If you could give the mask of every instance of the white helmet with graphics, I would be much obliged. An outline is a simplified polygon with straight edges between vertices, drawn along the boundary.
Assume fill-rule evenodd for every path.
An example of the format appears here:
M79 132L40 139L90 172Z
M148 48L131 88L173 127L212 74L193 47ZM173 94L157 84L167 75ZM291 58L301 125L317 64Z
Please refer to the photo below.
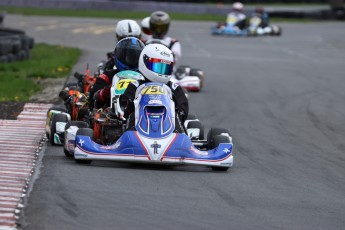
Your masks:
M143 75L145 77L149 80L153 82L168 83L172 75L174 60L173 54L171 50L165 46L161 44L150 44L145 46L140 55L139 60L139 70Z
M141 35L141 29L139 25L136 21L128 19L126 19L118 22L116 26L116 36L118 41L126 37L135 37L140 39Z

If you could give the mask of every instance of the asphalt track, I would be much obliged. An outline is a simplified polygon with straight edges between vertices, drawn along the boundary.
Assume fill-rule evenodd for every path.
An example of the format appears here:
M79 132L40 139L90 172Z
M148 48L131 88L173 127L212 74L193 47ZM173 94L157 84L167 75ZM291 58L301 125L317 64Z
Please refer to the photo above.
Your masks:
M202 120L206 127L224 127L231 130L234 140L234 167L225 173L213 172L206 168L189 166L165 168L107 162L94 162L89 166L75 164L72 160L65 158L61 147L47 146L38 178L35 182L21 221L23 229L199 229L345 229L345 105L345 46L344 39L345 24L336 22L297 24L283 24L283 37L212 37L209 32L212 23L202 22L172 22L170 33L182 42L183 58L180 63L202 68L207 76L204 91L190 94L190 110ZM113 48L113 20L32 17L10 16L6 17L6 24L24 29L39 42L79 47L86 50L75 70L82 71L87 61L93 66L104 57L104 53Z

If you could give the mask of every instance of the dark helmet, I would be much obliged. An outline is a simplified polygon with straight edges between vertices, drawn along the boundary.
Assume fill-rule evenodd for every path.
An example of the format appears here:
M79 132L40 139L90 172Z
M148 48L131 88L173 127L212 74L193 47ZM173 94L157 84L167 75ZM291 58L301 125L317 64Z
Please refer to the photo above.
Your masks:
M138 70L138 63L140 54L142 50L145 46L144 43L137 38L133 37L128 37L119 41L116 46L114 51L114 55L115 65L117 69L121 71L126 70Z
M160 11L156 11L152 13L150 17L150 29L154 38L162 39L167 33L169 28L170 22L170 16L166 12Z

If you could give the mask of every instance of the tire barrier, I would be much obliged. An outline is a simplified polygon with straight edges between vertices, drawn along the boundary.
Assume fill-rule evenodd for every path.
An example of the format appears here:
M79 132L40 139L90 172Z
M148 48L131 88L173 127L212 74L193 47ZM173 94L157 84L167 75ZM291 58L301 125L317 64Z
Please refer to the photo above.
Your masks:
M30 55L30 50L33 48L34 44L34 40L33 38L26 35L24 31L10 28L2 27L0 27L0 63L8 63L16 61L21 61L29 59Z

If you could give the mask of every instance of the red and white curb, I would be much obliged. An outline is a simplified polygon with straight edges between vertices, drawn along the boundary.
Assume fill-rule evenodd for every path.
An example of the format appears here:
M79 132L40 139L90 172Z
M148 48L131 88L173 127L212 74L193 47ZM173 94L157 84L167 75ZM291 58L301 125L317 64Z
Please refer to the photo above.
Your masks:
M17 223L21 210L23 207L23 198L25 197L32 174L34 173L36 161L43 144L43 140L45 135L45 128L44 130L47 110L52 107L52 104L44 104L26 103L23 110L18 116L16 120L0 120L0 230L12 230L17 229Z

